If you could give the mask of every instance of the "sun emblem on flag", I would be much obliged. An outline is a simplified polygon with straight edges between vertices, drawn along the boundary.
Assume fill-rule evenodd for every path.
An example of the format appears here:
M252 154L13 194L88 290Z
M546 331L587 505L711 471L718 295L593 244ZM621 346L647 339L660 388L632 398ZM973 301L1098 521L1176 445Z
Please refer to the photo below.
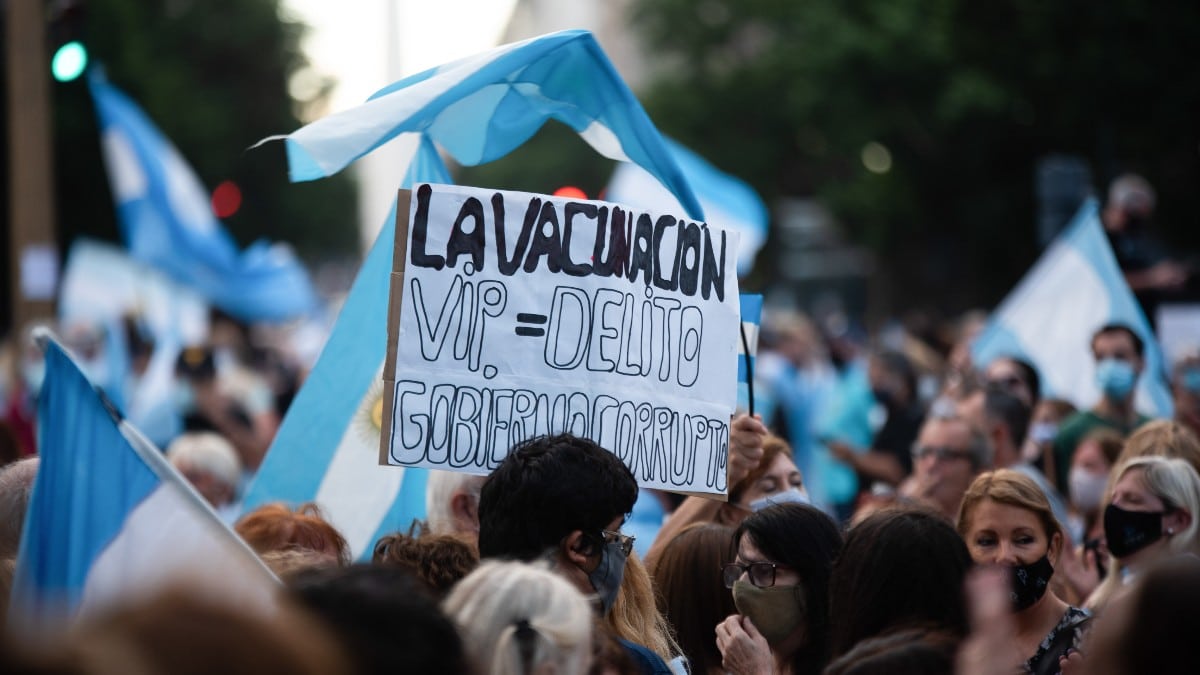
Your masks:
M363 444L368 446L375 451L379 446L382 427L384 386L381 377L375 377L359 404L354 415L353 424L356 434Z

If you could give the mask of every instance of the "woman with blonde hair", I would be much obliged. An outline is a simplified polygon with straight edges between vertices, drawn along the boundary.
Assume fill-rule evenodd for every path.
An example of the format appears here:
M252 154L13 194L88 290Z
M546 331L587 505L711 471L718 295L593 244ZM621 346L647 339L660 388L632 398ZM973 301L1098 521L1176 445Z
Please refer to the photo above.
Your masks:
M1200 554L1200 535L1196 516L1200 511L1200 476L1190 463L1184 459L1155 456L1144 456L1131 459L1120 465L1114 473L1114 481L1109 502L1104 513L1105 536L1110 556L1109 574L1088 600L1088 607L1102 609L1121 588L1155 562L1183 553Z
M1153 456L1180 458L1186 460L1200 474L1200 440L1192 430L1176 421L1163 419L1144 424L1128 437L1123 450L1117 462L1118 465L1136 457Z
M1015 623L1015 652L1022 660L1024 673L1059 673L1061 659L1077 648L1092 616L1086 611L1069 605L1048 589L1063 550L1065 537L1045 495L1031 478L1012 470L1001 469L981 474L975 479L965 493L959 513L957 527L975 564L1001 566L1009 571L1011 580L1010 595Z
M646 647L668 663L682 655L682 651L672 635L671 627L657 606L655 599L658 594L653 581L647 569L635 552L631 552L626 561L623 578L611 611L604 617L604 621L615 637Z
M592 612L587 600L575 587L543 566L517 562L492 561L483 564L459 583L442 604L445 612L458 626L466 648L478 671L494 675L585 675L591 663L592 635Z

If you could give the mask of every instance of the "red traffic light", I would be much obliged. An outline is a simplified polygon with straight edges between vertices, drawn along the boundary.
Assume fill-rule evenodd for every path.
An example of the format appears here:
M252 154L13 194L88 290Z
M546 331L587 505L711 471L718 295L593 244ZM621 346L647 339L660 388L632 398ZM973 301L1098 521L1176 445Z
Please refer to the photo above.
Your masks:
M217 185L212 194L211 204L214 214L219 218L227 218L233 216L238 210L242 203L242 194L238 185L232 181L226 180Z

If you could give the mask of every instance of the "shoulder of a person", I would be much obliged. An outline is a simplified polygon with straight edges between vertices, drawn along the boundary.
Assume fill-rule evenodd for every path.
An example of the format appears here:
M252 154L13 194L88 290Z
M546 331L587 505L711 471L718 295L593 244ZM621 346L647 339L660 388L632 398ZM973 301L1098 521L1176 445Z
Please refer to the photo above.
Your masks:
M633 659L641 673L648 675L671 675L672 671L661 657L647 647L621 638L620 643Z

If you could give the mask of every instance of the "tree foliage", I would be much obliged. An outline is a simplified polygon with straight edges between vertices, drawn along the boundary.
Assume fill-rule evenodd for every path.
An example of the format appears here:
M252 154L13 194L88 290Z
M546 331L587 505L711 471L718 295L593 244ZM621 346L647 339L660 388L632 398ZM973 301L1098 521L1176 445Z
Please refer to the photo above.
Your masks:
M816 196L826 202L855 239L882 253L883 273L906 294L889 298L895 310L930 301L949 309L998 301L1036 257L1034 175L1037 159L1051 153L1078 154L1090 161L1099 193L1113 176L1128 169L1143 173L1159 188L1159 221L1168 239L1191 248L1200 243L1196 214L1200 208L1200 69L1200 6L1194 3L1082 2L915 0L635 0L633 21L663 75L642 97L657 125L725 169L750 181L771 204L779 196ZM892 157L891 171L876 175L865 168L860 155L870 141L885 145Z
M274 143L252 150L248 147L266 136L290 132L302 125L288 89L289 78L307 63L299 47L305 26L280 17L279 0L86 0L82 35L94 63L103 66L109 79L137 102L192 165L204 185L210 189L227 178L239 184L244 198L240 211L223 222L243 247L258 237L291 243L303 257L313 260L355 253L357 217L353 182L345 175L313 183L289 184L282 143ZM52 85L59 241L65 246L79 234L118 241L115 214L101 157L96 118L84 77L72 82Z

